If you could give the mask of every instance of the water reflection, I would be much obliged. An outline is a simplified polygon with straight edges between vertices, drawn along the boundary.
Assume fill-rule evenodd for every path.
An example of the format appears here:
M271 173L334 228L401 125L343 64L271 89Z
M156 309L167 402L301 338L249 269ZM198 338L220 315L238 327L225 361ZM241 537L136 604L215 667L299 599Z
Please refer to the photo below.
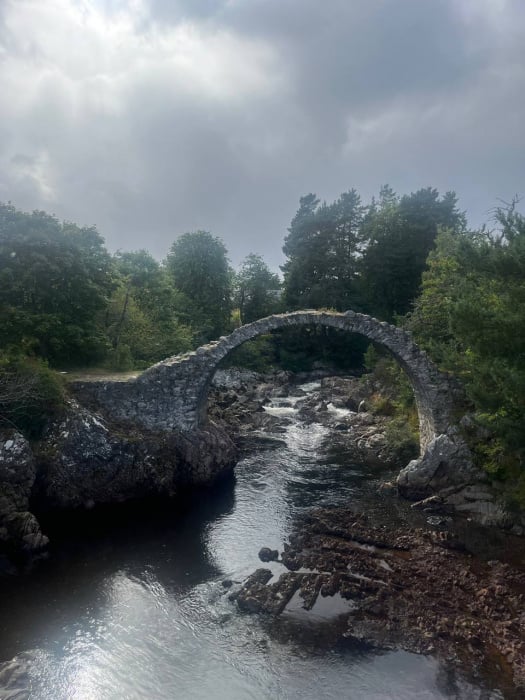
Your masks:
M208 526L233 512L235 505L235 484L233 480L220 484L216 494L208 490L200 491L194 504L160 502L123 506L114 511L107 509L70 519L65 524L63 519L43 521L55 544L50 559L31 575L13 582L3 581L0 585L0 599L10 601L0 612L0 660L8 659L22 649L36 647L47 638L51 626L59 644L63 641L61 630L67 630L86 613L102 609L113 588L113 580L127 579L147 582L154 575L166 590L177 596L183 595L199 584L218 577L221 573L209 555L206 535Z

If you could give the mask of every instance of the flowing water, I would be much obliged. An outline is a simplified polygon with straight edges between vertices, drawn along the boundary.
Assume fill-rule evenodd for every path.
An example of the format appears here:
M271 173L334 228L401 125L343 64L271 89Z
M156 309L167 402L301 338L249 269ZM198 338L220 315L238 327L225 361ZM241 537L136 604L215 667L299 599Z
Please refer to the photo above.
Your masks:
M376 495L379 476L368 467L350 463L343 446L337 443L337 436L321 425L304 425L295 420L294 398L271 404L266 410L287 419L280 446L253 451L236 466L235 479L198 494L189 503L135 505L69 522L67 528L54 526L52 558L29 576L3 583L0 592L0 698L22 700L139 700L216 700L349 698L359 700L469 698L503 698L505 694L480 679L466 679L453 665L446 666L432 658L401 652L379 653L334 641L338 615L346 601L325 601L309 616L293 610L277 622L240 613L230 601L223 580L240 581L260 565L257 554L262 545L280 550L298 513L311 506L355 503L378 519L398 522L407 517L407 509L395 498ZM301 387L310 391L316 388L312 384Z

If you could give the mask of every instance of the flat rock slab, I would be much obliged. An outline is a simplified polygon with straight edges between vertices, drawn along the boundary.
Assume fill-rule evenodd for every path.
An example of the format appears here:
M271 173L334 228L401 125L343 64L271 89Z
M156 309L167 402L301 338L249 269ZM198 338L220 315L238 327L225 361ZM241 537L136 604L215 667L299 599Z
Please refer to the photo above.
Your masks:
M483 562L467 554L450 533L428 530L373 527L364 516L339 508L314 510L300 522L280 558L288 570L276 580L268 569L259 569L229 596L245 611L279 615L287 612L290 601L300 599L304 610L312 610L319 600L332 596L349 601L343 636L382 649L402 649L418 653L432 653L444 658L455 657L470 668L488 667L499 673L504 672L508 681L525 692L525 571L498 561Z

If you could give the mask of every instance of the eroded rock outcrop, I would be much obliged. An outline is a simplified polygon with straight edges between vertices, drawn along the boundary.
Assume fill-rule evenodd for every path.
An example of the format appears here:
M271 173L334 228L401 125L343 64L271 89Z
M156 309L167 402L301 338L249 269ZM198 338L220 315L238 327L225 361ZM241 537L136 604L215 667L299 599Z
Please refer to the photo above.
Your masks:
M41 476L37 498L39 505L45 508L67 508L88 507L103 503L116 503L131 499L159 495L175 495L184 487L210 484L233 467L236 453L233 443L225 432L210 423L205 429L189 434L174 432L154 432L128 425L113 424L72 401L63 419L52 428L39 450Z
M400 473L397 480L398 487L401 494L412 499L423 498L450 487L462 487L469 484L485 480L483 474L473 466L470 452L464 441L458 440L456 436L442 434L435 437L429 444L424 454L417 459L411 461Z
M90 508L100 504L119 503L130 499L176 495L184 489L209 484L232 470L236 457L236 448L226 432L211 423L199 430L190 433L153 431L128 424L118 424L82 406L75 400L70 400L64 413L58 421L51 425L42 440L32 445L17 431L4 431L0 436L0 554L6 570L11 570L11 564L22 565L43 555L49 540L42 532L35 513L67 509Z
M3 568L10 570L9 559L19 563L42 555L48 543L48 539L42 534L37 519L29 510L29 503L36 476L36 461L28 441L17 430L1 430L0 435L0 556L4 557Z

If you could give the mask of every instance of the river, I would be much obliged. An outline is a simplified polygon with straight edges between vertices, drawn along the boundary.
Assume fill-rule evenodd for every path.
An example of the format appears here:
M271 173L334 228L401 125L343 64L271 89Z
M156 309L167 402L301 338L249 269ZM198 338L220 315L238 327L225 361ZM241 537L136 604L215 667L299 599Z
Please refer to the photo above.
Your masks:
M337 621L337 604L310 616L294 610L277 621L240 613L229 599L223 580L240 581L260 565L257 554L262 545L281 550L295 516L312 505L358 504L378 519L400 521L411 516L407 507L397 499L377 492L379 474L369 467L348 463L348 454L326 426L302 424L294 419L294 409L276 399L266 410L293 420L276 436L284 442L277 447L252 451L241 459L235 470L235 479L198 494L186 502L136 504L64 522L47 523L52 530L53 556L30 575L1 583L0 626L0 698L43 700L161 700L330 698L364 700L435 700L444 698L483 699L507 697L491 680L465 677L454 665L447 666L433 658L401 652L378 653L333 641ZM314 383L302 387L311 392Z

